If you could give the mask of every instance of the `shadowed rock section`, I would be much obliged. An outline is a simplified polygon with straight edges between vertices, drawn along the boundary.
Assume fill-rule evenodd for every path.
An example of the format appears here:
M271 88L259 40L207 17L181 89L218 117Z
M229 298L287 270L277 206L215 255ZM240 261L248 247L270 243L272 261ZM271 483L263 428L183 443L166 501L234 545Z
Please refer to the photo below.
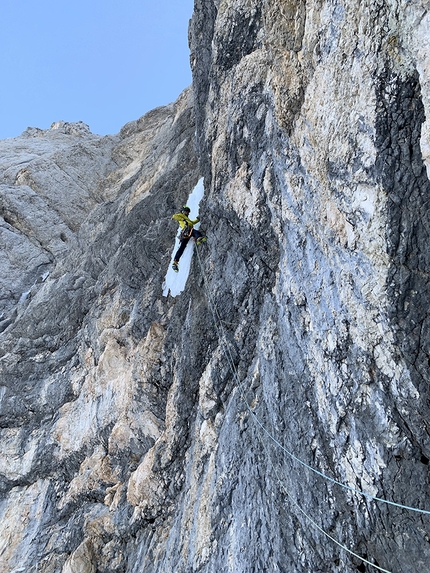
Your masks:
M3 257L1 279L8 290L2 300L1 347L1 433L0 570L50 573L283 572L353 573L381 569L398 573L430 569L429 516L377 501L371 495L429 511L428 310L428 120L428 58L424 50L429 16L425 2L277 2L196 0L189 33L193 84L173 105L156 109L110 138L93 137L83 125L56 124L49 131L31 130L16 140L2 141L2 240L13 256ZM209 243L195 254L185 291L178 298L162 297L162 287L176 231L170 217L203 175L206 193L199 210ZM347 485L347 490L320 474Z

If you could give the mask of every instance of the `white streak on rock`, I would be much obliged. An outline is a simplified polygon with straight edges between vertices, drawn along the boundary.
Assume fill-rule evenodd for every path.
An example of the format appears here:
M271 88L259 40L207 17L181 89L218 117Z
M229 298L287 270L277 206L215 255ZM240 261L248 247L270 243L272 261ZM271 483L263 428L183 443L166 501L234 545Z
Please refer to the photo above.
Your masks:
M168 271L167 271L163 285L163 296L168 296L169 292L172 297L178 296L185 288L186 283L189 274L194 247L194 240L190 241L181 258L179 266L180 268L179 273L175 273L171 267L175 253L179 247L179 234L178 232ZM199 205L204 193L203 179L200 179L190 196L186 204L191 208L190 218L194 219L198 216L199 210ZM199 224L194 227L197 229Z

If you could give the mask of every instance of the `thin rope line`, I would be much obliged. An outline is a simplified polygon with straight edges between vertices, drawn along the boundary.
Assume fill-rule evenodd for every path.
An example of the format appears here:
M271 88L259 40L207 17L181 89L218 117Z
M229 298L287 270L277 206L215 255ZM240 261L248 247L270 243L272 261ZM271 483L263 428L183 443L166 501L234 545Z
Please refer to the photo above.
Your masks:
M391 573L391 572L372 563L351 550L328 533L322 528L301 508L288 491L279 476L277 469L273 463L269 452L260 435L257 432L257 435L275 472L278 482L285 493L293 504L312 524L315 527L328 538L345 551L367 564L375 568L384 573ZM258 423L259 426L264 429L266 434L272 439L272 437L262 425L251 409L242 391L243 385L239 380L237 371L235 367L230 349L224 332L219 336L227 349L228 354L227 358L234 377L239 384L239 389L241 396L252 415L253 420ZM216 313L220 319L216 306L212 302L208 289L206 287L207 282L201 262L200 255L196 248L199 263L205 285L206 296L211 310L216 330L220 335L220 329L216 320ZM222 321L220 324L222 330Z
M351 492L368 498L377 501L390 505L418 513L430 515L430 511L411 506L405 505L379 497L373 495L367 492L358 490L331 477L311 466L299 458L287 449L270 433L260 421L245 398L241 389L243 385L240 381L234 366L234 362L229 345L223 332L220 336L225 344L230 360L230 366L234 375L243 399L244 399L247 408L252 416L261 428L273 442L279 446L288 456L306 468L323 478ZM219 328L217 325L216 315L212 307L211 299L208 288L205 287L206 295L213 317L215 326L218 333L223 329L221 321ZM205 286L208 283L201 261L198 249L196 249L199 263ZM220 321L219 313L217 312Z
M280 486L291 502L311 523L311 524L342 549L365 563L385 573L393 573L373 563L362 557L337 540L331 535L328 533L312 519L310 515L303 510L289 492L279 475L277 468L271 458L270 453L259 434L256 434L266 452L266 454L275 473Z

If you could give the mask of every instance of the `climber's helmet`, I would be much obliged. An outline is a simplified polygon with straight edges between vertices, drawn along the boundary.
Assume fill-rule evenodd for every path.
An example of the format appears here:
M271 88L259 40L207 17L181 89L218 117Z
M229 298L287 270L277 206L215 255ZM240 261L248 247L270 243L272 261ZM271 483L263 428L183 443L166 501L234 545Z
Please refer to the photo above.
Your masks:
M181 212L187 216L188 216L190 212L190 208L187 206L183 206L181 210Z

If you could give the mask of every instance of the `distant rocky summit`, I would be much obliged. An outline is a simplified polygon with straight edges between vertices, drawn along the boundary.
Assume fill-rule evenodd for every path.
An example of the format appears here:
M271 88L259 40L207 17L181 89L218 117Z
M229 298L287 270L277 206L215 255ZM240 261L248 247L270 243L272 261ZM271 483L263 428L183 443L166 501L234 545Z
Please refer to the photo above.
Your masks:
M173 104L153 110L114 136L94 136L86 124L57 121L48 131L30 127L19 137L0 142L0 573L289 573L424 572L430 570L430 411L429 407L430 329L429 169L430 153L430 10L425 0L368 2L196 0L189 33L193 83ZM185 290L176 297L162 294L177 229L171 218L203 177L205 192L199 211L209 241L194 254Z

